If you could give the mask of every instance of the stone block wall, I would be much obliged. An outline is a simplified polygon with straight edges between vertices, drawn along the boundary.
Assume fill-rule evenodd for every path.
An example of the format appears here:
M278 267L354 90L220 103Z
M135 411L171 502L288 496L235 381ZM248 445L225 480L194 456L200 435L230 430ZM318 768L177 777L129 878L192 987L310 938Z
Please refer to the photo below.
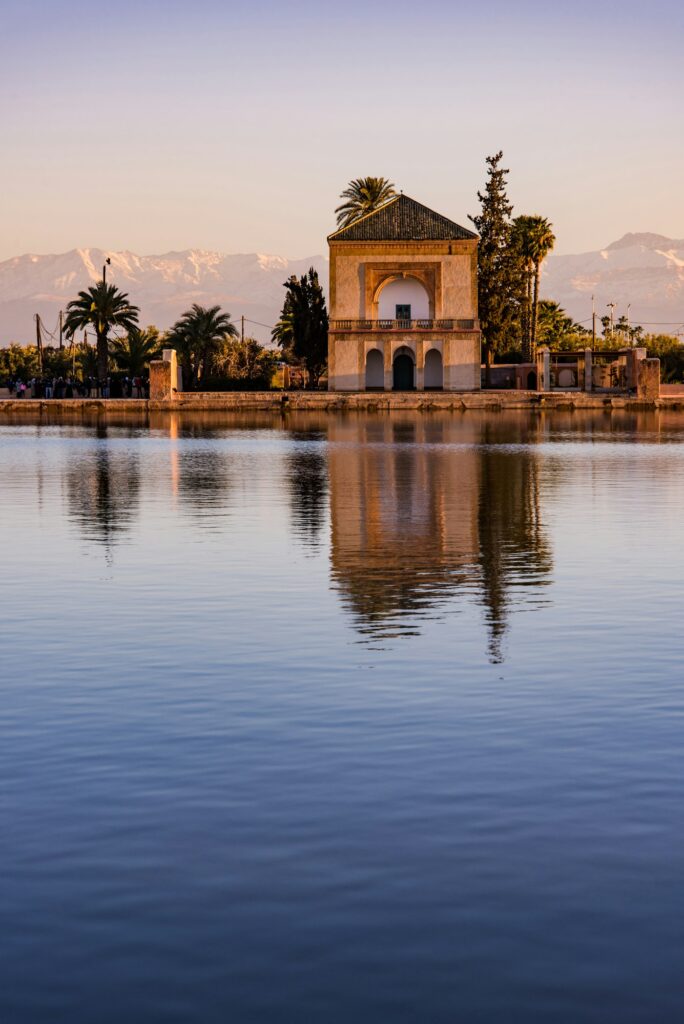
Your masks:
M646 358L638 361L637 366L637 398L644 400L651 401L660 397L660 360L656 358Z

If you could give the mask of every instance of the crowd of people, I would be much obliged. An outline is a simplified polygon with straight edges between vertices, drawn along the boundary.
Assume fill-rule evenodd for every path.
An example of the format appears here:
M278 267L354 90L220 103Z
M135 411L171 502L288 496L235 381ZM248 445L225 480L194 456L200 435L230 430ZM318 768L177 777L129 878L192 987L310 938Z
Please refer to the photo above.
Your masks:
M19 378L8 380L7 385L11 396L18 398L68 399L75 398L149 398L149 379L145 377L114 376L101 380L91 376L83 380L70 376L64 377L60 376L55 378L35 377L25 382Z

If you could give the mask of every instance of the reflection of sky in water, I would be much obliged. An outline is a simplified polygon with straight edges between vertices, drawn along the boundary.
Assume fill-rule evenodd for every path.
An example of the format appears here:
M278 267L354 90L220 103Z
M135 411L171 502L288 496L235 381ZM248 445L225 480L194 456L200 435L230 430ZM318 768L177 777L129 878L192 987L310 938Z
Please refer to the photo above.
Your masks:
M169 568L157 562L161 553L182 575L180 582L191 600L202 600L202 587L226 585L225 600L238 599L229 584L237 576L249 582L241 594L244 600L273 600L294 581L281 575L285 563L296 566L296 579L316 604L311 586L323 587L320 577L306 583L312 557L329 564L329 581L360 640L381 645L420 633L428 620L450 621L468 605L483 609L486 648L494 662L505 657L505 639L512 615L542 608L553 601L554 549L569 542L579 524L569 511L579 502L577 518L586 516L585 485L597 470L604 481L603 501L620 499L610 515L623 515L624 483L636 473L669 487L672 449L613 444L603 416L589 417L579 435L527 417L464 418L403 416L321 420L302 416L289 423L245 415L235 430L208 413L179 419L159 417L151 426L101 423L91 428L14 427L3 432L7 487L13 500L4 504L5 523L14 530L31 529L30 516L39 510L43 538L47 518L55 547L48 559L54 560L65 545L72 547L71 561L94 558L92 543L101 544L112 572L136 550L135 576L164 577ZM610 529L603 537L604 556L624 547L620 533ZM551 525L563 508L567 521L555 541ZM601 527L600 516L580 540L586 548ZM212 545L216 557L208 563L191 555ZM625 417L623 440L633 437L634 422Z
M677 1021L682 1001L679 850L682 844L681 508L684 495L684 427L675 416L553 416L240 417L228 422L210 414L70 427L6 425L0 428L0 524L2 591L0 701L0 895L9 943L0 966L0 1020L148 1020L350 1021L554 1020L564 1024L607 1019Z

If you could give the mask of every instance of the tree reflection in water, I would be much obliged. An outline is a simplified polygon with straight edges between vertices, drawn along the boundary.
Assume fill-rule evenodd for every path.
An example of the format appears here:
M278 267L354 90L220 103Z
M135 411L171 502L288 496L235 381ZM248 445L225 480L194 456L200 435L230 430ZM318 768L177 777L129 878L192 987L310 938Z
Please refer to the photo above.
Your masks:
M69 514L86 539L96 541L104 545L109 559L114 547L128 530L137 516L140 490L140 467L138 455L128 447L117 448L111 445L107 425L98 422L94 434L102 443L87 451L82 458L70 460L66 473L66 489ZM134 437L134 429L125 432L117 431L119 437Z
M288 435L295 445L286 457L285 472L289 487L292 530L296 537L313 552L319 549L326 520L328 493L328 473L325 440L328 434L323 430L293 429Z
M222 518L229 508L231 476L230 471L230 454L219 444L224 432L208 429L204 425L184 424L176 436L186 442L179 446L176 466L178 494L184 507L207 528L219 531L222 527Z
M495 663L502 660L501 642L506 630L509 610L515 603L540 601L539 587L550 583L553 564L550 543L544 531L541 515L539 457L533 446L529 428L521 430L515 446L511 446L511 434L507 432L505 441L496 422L483 425L480 473L480 494L478 508L478 524L480 551L479 564L482 599L485 606L490 639L490 657Z

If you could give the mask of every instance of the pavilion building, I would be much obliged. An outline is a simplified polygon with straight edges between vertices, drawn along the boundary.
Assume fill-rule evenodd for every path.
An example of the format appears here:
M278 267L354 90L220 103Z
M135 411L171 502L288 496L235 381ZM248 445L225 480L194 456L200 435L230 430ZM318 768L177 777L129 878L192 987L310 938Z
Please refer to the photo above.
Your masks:
M330 319L327 387L333 391L386 391L425 390L472 391L480 388L480 337L477 302L477 235L403 194L329 236L330 268Z

